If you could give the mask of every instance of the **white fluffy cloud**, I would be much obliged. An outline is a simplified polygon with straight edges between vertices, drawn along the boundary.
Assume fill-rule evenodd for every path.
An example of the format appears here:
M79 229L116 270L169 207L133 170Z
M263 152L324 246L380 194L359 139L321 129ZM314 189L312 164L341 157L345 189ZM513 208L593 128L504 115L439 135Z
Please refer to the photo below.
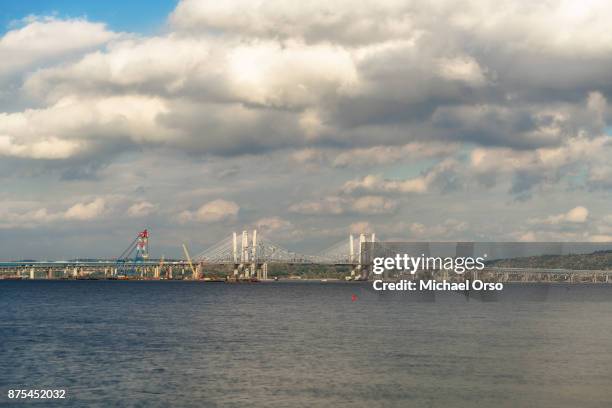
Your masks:
M427 178L421 176L404 180L397 180L385 179L378 175L369 175L359 179L351 180L345 183L342 188L342 191L349 194L363 192L404 193L422 193L427 191L428 186L428 182Z
M539 4L525 1L369 0L358 2L316 0L291 4L281 0L258 1L232 0L221 2L181 0L163 32L141 35L114 33L101 24L82 19L32 18L0 35L0 167L3 185L0 200L39 201L0 209L1 225L78 224L108 215L108 231L134 227L143 220L135 217L154 214L177 237L198 222L212 223L200 239L212 241L231 224L272 229L289 237L294 230L313 237L347 234L347 227L400 237L486 239L503 237L554 238L543 233L590 239L583 231L598 228L595 221L606 206L604 190L612 189L612 147L609 136L612 58L611 5L603 1L577 2L554 0ZM567 193L580 194L580 203L590 212L567 214ZM101 204L77 197L84 191L97 191L101 197L118 196ZM498 225L478 220L489 211L500 220ZM548 213L533 210L545 200ZM537 230L528 220L538 218ZM595 231L601 238L611 232ZM236 202L247 203L242 211Z
M157 117L165 111L165 107L161 99L135 95L126 95L104 98L83 99L79 98L65 98L48 107L11 113L0 113L0 155L40 159L65 159L81 153L95 152L98 147L116 143L163 143L172 132L156 125Z
M0 228L30 228L64 220L80 222L94 220L104 215L107 209L106 200L102 198L96 198L91 201L79 202L74 204L65 210L54 210L44 207L40 207L40 203L32 202L0 202Z
M566 175L576 175L588 169L589 176L586 181L590 185L594 187L608 184L605 175L609 169L607 157L612 153L612 146L608 136L601 136L590 138L583 136L569 139L563 146L518 151L506 148L498 148L488 149L478 148L471 151L469 165L465 170L465 176L485 185L496 185L499 179L512 179L511 191L518 194L528 191L539 185L552 185L556 183Z
M43 139L39 139L29 143L23 141L12 136L4 135L0 135L0 156L9 156L22 158L43 159L64 159L74 154L80 149L81 143L73 141L63 140L53 136Z
M302 147L309 143L351 145L356 161L367 157L379 162L385 145L405 146L390 154L427 152L426 144L453 140L516 148L558 146L579 129L567 125L576 119L572 113L555 116L545 111L537 100L571 100L577 92L605 88L607 79L603 73L612 68L608 25L611 7L600 1L583 8L558 0L542 5L489 2L366 1L362 3L313 1L291 6L276 0L261 2L238 0L221 3L181 0L171 17L170 31L163 36L131 37L110 32L103 25L82 20L34 19L0 38L0 53L8 63L4 69L21 70L25 94L39 101L34 107L4 113L0 125L0 154L11 157L67 160L94 151L164 144L183 151L219 154L262 152L285 147ZM333 161L339 167L351 163L348 152ZM577 60L586 59L579 69L566 61L569 54ZM519 80L526 74L533 83L526 89ZM49 57L55 58L39 69L30 68ZM590 70L589 66L602 66L602 73ZM548 75L547 66L555 67L555 75ZM508 60L519 61L510 70ZM551 77L563 80L551 84Z
M326 197L320 200L306 201L294 204L289 207L289 212L305 215L330 215L353 214L369 215L384 214L391 214L397 209L398 205L397 201L386 197L370 195L360 197L340 197L336 196Z
M376 42L405 34L410 34L414 27L408 14L414 7L408 3L393 1L365 1L357 3L344 0L331 2L316 0L293 5L280 0L262 1L232 0L224 2L213 2L193 0L183 0L172 14L171 20L176 30L191 32L204 30L221 31L229 35L260 38L298 38L313 42L329 41L352 44Z
M529 223L536 224L544 224L555 225L565 223L582 223L586 222L588 217L589 213L588 209L582 206L578 206L565 213L554 215L541 219L531 219Z
M354 2L341 0L332 2L317 0L292 5L280 0L261 1L229 0L221 3L195 0L182 0L172 15L171 20L177 30L196 31L207 30L246 37L301 38L311 42L332 41L348 45L382 43L392 38L407 38L416 34L425 35L435 28L441 31L439 35L452 34L470 37L484 44L496 43L510 51L531 51L536 50L559 54L570 54L579 51L591 53L603 53L611 49L612 35L608 29L612 8L608 2L600 0L579 3L561 0L535 4L516 0L467 0L461 2L442 0L432 2L423 0L403 1L387 0Z
M105 25L100 23L94 23L81 19L62 20L51 17L30 17L25 20L26 24L22 27L8 31L0 40L0 58L2 62L0 66L0 79L6 75L17 73L27 68L33 68L42 64L52 62L61 62L62 58L92 49L118 37L118 35L106 29Z
M259 219L255 222L255 227L265 232L276 232L286 230L292 228L292 223L287 220L277 216L267 217Z
M144 217L152 214L157 211L157 205L147 201L141 201L131 205L127 210L127 214L132 217Z
M351 209L357 213L364 214L386 214L394 212L397 208L398 203L395 201L384 197L378 196L366 196L355 199L351 204Z
M101 198L98 198L93 201L88 203L78 203L69 208L64 215L65 219L82 220L87 220L99 217L103 213L105 209L106 204L105 200Z
M319 215L323 214L338 215L344 213L345 209L344 201L338 197L327 197L322 199L314 201L305 201L293 204L289 207L289 211L295 213L306 215Z
M221 199L217 199L204 204L195 211L184 211L179 214L179 220L183 222L195 221L207 223L213 223L235 218L237 216L240 209L239 205L234 202Z

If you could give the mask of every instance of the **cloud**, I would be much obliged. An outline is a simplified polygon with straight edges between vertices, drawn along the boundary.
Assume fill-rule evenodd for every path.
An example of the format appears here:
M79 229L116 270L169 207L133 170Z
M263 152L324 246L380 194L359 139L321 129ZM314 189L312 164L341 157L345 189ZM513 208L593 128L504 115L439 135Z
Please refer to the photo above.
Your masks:
M408 235L412 239L419 239L423 241L437 239L457 239L465 233L468 227L468 223L466 222L450 218L438 223L433 223L429 225L425 225L419 222L410 223L405 229Z
M423 193L427 191L428 185L427 179L423 177L418 177L402 180L385 179L379 175L368 175L360 179L356 179L348 181L342 186L342 191L347 194L366 192L391 193Z
M171 15L169 29L165 34L138 37L109 32L104 25L80 19L35 18L2 36L0 50L7 61L27 61L9 69L20 71L13 88L23 90L19 105L7 110L0 120L11 124L0 129L0 154L15 158L66 161L98 152L121 151L167 147L192 154L223 155L260 154L284 148L337 148L341 150L333 163L341 168L363 160L375 164L402 159L401 154L439 157L445 143L470 142L478 145L523 149L561 146L585 127L604 126L608 111L606 100L612 90L606 73L612 68L606 29L612 9L602 4L573 9L560 0L536 7L519 7L511 0L498 7L476 2L430 4L426 2L367 1L360 3L315 1L289 7L278 0L263 3L237 0L217 4L192 0L182 0ZM588 106L577 108L576 103L589 94ZM558 34L558 26L564 26L572 36ZM584 114L585 107L593 112L591 119ZM54 57L40 67L34 63Z
M607 243L611 242L612 235L597 233L597 231L579 228L572 230L559 228L555 230L539 230L535 231L531 230L523 230L517 231L511 234L510 238L514 240L529 242L607 242Z
M409 34L413 28L407 13L412 10L412 6L388 1L379 2L367 1L357 4L341 0L333 3L318 0L291 6L281 1L252 2L247 0L234 0L221 3L205 2L194 0L181 1L171 16L172 25L177 31L198 32L204 31L221 32L226 35L251 38L279 38L283 39L298 38L312 43L329 41L344 44L352 44L378 42L387 38Z
M392 180L384 179L378 175L369 175L362 178L348 181L342 186L342 191L348 194L361 191L370 192L374 191L383 192L421 193L426 191L427 186L422 178L418 178L403 180Z
M351 203L351 210L359 214L388 214L393 212L397 209L398 203L394 200L379 196L366 196L358 198Z
M96 233L121 238L140 221L131 217L153 211L145 202L172 210L155 212L156 221L167 229L167 255L179 238L193 234L191 223L208 222L210 228L193 239L213 242L234 222L276 229L312 248L346 234L347 225L364 221L385 236L461 239L514 239L533 230L536 238L582 238L611 235L595 222L604 192L612 188L611 144L609 135L612 59L611 6L603 1L584 5L560 0L537 4L504 0L500 2L400 1L327 2L317 0L288 5L283 0L210 2L183 0L178 3L164 30L150 34L115 33L103 25L82 19L36 18L25 20L0 36L0 125L0 201L23 202L0 210L0 225L29 225L74 228L75 233L62 241L62 248L95 248L76 237L91 236L91 231L76 231L85 220L64 218L67 210L78 202L85 206L96 198L79 198L82 191L94 191L105 199L104 222ZM530 224L524 215L546 207L539 220L566 214L567 194L580 195L580 204L591 211L584 222ZM27 239L9 241L4 253L26 252L24 242L45 246L45 234L30 232ZM235 205L204 208L212 197ZM485 212L500 222L481 219ZM249 210L237 208L244 201ZM125 213L109 215L117 208Z
M47 208L38 208L24 211L22 207L23 203L8 203L4 202L0 207L0 228L6 229L11 228L32 228L39 225L43 225L57 220L62 218L62 214L58 213L50 213ZM18 208L11 208L13 204Z
M536 236L536 234L532 231L526 231L528 232L520 233L518 236L518 241L525 242L533 242L537 241Z
M504 106L484 105L461 106L441 107L436 109L432 116L433 123L436 128L450 133L448 137L457 140L463 140L477 143L481 145L507 146L519 149L534 148L545 146L555 146L561 143L565 135L563 127L564 117L554 116L554 113L533 111L528 109L510 108Z
M127 214L132 217L143 217L151 215L157 211L157 205L151 203L147 201L140 201L142 202L135 203L128 208Z
M449 218L442 221L437 220L407 222L403 221L388 223L376 224L376 233L381 240L391 241L420 240L421 241L444 240L461 240L469 231L469 223L465 221L459 220L453 218Z
M275 242L285 246L286 243L294 243L303 240L304 236L309 233L303 228L296 228L293 222L286 218L278 216L270 216L257 219L252 223L252 227L258 231L258 240L263 240Z
M88 202L79 202L71 206L65 210L53 210L46 207L41 207L39 202L24 202L18 201L12 202L8 201L0 202L0 228L32 228L62 221L72 221L77 222L94 220L104 215L107 209L106 200L102 198L97 198Z
M352 223L349 227L349 232L352 234L362 234L360 233L368 234L375 233L375 229L370 222L366 221L359 221Z
M469 165L465 172L465 176L482 184L491 186L496 184L499 177L512 180L510 192L516 194L528 192L537 186L554 184L560 180L563 176L572 172L579 173L583 167L589 168L589 184L593 186L605 185L605 178L600 177L608 168L606 156L611 152L609 138L605 136L590 138L583 136L569 139L563 146L518 151L507 148L486 149L482 148L475 149L471 152Z
M357 79L356 69L349 53L341 48L324 45L308 45L290 42L282 45L275 42L263 42L235 48L229 55L230 85L230 92L244 102L282 108L303 108L315 104L328 95L332 96L355 83Z
M334 196L326 197L320 200L306 201L294 204L289 207L289 212L305 215L331 215L354 214L372 215L381 214L389 214L394 213L398 206L398 201L380 196L369 195L357 198L349 197L342 197Z
M333 214L337 215L341 214L345 211L342 199L338 197L327 197L323 199L315 201L306 201L293 204L288 208L290 212L306 215L310 215Z
M179 220L182 222L195 221L207 223L213 223L235 218L237 216L240 209L239 205L234 202L221 199L217 199L204 204L195 211L184 211L179 214Z
M513 47L520 51L539 49L548 54L567 54L578 51L588 54L602 53L612 48L610 42L612 36L609 32L606 18L612 11L607 2L594 2L577 5L571 2L553 1L540 5L525 5L509 0L498 2L481 2L469 1L460 3L445 1L432 3L425 1L400 2L394 1L363 1L358 4L348 1L329 2L317 0L290 6L281 0L254 2L246 0L231 0L221 3L192 0L182 0L172 14L171 21L175 29L199 32L203 30L245 37L302 38L310 42L329 41L350 45L379 43L391 38L401 38L416 32L430 30L437 26L440 37L452 34L470 37L482 43L491 42L499 43L506 49ZM559 33L557 28L563 26L567 32Z
M456 160L449 158L441 161L421 172L420 176L404 179L386 179L379 175L368 175L362 178L355 179L345 182L341 188L342 194L354 194L354 195L375 193L384 194L397 194L401 195L410 194L420 194L428 192L433 189L443 192L447 192L455 190L461 187L462 181L460 178L462 169L460 165Z
M72 19L62 20L52 17L30 17L23 20L24 26L6 32L0 39L0 55L3 61L0 67L0 81L3 76L17 73L27 68L31 68L55 61L60 63L63 58L90 50L102 45L118 37L120 35L107 30L105 25L101 23L95 23L82 19Z
M96 218L100 216L105 210L106 205L105 200L101 198L98 198L93 201L89 203L78 203L69 208L64 215L65 219L82 220L88 220Z
M279 217L269 217L267 218L263 218L256 221L255 225L259 228L270 230L274 230L283 229L287 228L291 226L291 222L290 222Z
M542 219L535 218L528 221L532 224L542 224L555 225L567 223L584 223L588 220L589 213L588 209L582 206L578 206L562 214L552 215Z
M477 61L470 57L465 56L461 58L446 58L440 59L438 67L440 76L445 79L453 81L459 81L475 85L479 85L483 84L487 81L485 74Z
M160 142L180 150L226 155L302 145L306 140L315 136L312 119L307 113L294 113L338 92L355 81L356 76L351 58L344 50L324 45L308 46L299 43L282 45L271 41L246 46L218 43L208 38L187 38L171 36L113 42L107 50L88 54L75 63L38 70L28 77L24 85L27 94L47 103L46 107L14 113L6 119L27 124L51 125L54 135L64 135L64 129L55 129L59 123L48 118L51 114L57 116L64 112L71 117L85 117L79 122L72 121L68 134L77 134L70 139L87 144L95 135L99 140L99 144L127 142L137 145L154 145ZM126 116L117 118L109 117L96 121L89 115L69 110L87 109L93 113L102 108L111 116L114 105L118 111L127 110ZM25 129L17 127L2 132L17 144L25 144L23 133ZM207 129L206 138L199 134L201 128ZM142 105L136 110L131 107L134 102ZM75 150L69 157L82 153ZM151 64L152 59L160 63Z
M7 135L0 135L0 156L9 156L22 158L41 159L64 159L71 156L81 149L81 145L79 142L63 140L52 136L47 138L43 138L30 142L18 143L22 141Z
M567 213L555 216L549 219L551 223L565 222L578 223L584 223L587 219L589 212L587 208L580 206L574 208L567 212Z
M441 143L435 142L413 142L400 146L387 146L383 145L364 148L348 149L337 154L333 160L333 167L345 167L362 166L367 165L372 166L389 164L397 162L411 162L444 157L451 155L457 152L459 145L448 143Z
M165 104L159 99L133 95L91 99L65 98L48 107L11 113L0 113L0 155L37 159L65 159L80 154L95 153L104 146L125 143L125 139L132 143L162 144L172 131L156 125L157 117L165 111Z

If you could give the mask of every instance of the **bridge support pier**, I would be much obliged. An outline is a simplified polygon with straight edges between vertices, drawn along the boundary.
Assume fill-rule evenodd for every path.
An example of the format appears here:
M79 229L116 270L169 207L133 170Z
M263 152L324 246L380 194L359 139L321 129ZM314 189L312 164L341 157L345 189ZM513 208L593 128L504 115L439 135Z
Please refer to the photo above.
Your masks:
M352 265L350 277L346 277L347 280L367 280L369 276L369 260L364 259L366 254L364 251L364 245L368 242L375 242L375 235L373 232L369 241L363 233L359 235L358 249L356 249L353 235L349 234L349 245L348 262Z

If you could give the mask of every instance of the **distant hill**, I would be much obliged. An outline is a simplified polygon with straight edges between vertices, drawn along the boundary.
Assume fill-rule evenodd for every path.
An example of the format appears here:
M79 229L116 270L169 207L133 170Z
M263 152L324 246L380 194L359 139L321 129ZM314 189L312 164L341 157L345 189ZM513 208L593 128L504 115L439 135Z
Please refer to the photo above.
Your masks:
M487 262L487 266L527 268L573 269L576 270L608 270L612 269L612 250L606 250L604 251L598 251L588 254L550 255L523 257L508 259L495 260Z

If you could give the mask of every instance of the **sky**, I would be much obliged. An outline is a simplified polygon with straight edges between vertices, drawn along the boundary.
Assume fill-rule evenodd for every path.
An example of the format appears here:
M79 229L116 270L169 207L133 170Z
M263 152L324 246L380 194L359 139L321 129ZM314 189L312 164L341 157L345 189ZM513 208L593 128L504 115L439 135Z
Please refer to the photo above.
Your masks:
M611 96L612 90L612 4L605 1L427 1L367 0L362 2L310 0L301 2L237 0L223 1L185 0L117 2L38 1L2 2L0 9L0 260L117 257L143 227L151 229L150 256L180 256L183 241L195 254L238 231L255 228L266 238L292 250L314 254L353 234L374 232L383 240L606 241L612 238Z
M68 19L83 18L95 22L103 22L111 30L118 32L129 32L153 35L162 31L165 27L167 16L176 6L178 0L134 0L126 1L108 0L103 2L68 0L43 1L39 0L21 0L17 2L4 2L1 6L0 22L1 26L0 32L5 33L13 28L21 26L20 21L29 16L53 16L57 18Z

